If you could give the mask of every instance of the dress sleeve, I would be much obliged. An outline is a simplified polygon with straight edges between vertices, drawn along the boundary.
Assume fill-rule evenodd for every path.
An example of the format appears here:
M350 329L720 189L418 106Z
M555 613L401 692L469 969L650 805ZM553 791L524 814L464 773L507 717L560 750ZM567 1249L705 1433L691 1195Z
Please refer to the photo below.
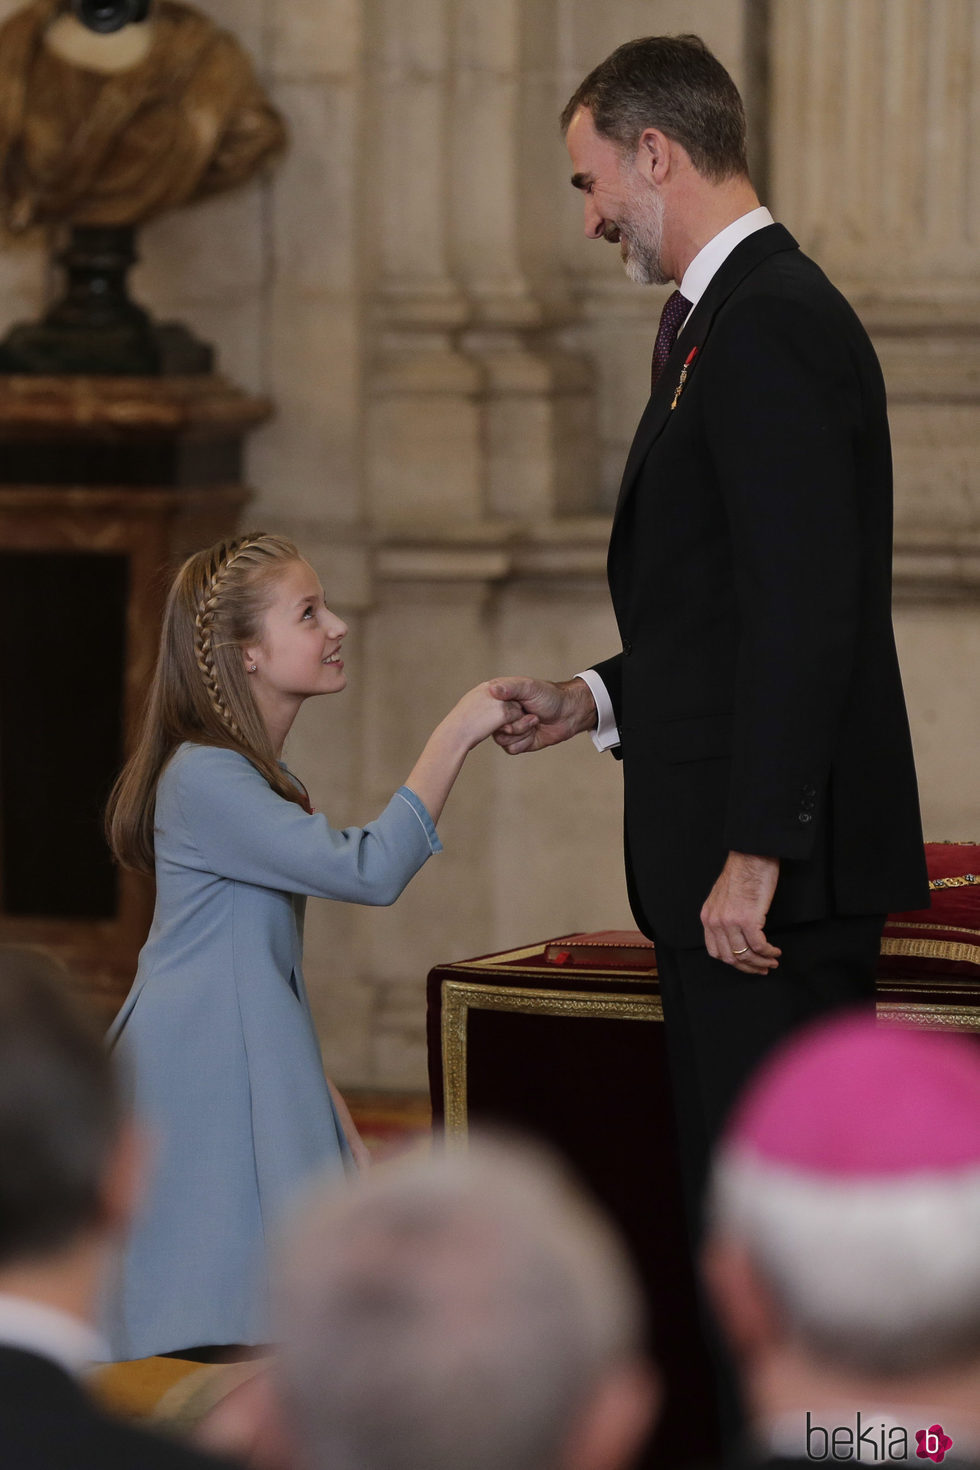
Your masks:
M415 793L401 787L378 818L364 827L333 828L322 814L312 813L278 795L244 756L224 748L188 745L178 751L161 779L169 785L173 800L158 803L158 828L176 820L182 833L168 833L169 847L186 865L233 880L295 893L373 905L391 905L431 854L442 849L429 813Z

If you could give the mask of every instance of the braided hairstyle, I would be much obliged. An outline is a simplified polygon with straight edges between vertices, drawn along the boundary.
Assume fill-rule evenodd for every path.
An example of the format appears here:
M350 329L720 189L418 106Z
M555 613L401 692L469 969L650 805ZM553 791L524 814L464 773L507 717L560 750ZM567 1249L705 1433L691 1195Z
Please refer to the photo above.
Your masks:
M244 743L245 739L222 689L215 665L215 624L221 617L223 592L244 560L253 561L260 555L268 556L266 544L273 539L261 533L229 543L219 543L209 554L209 562L213 558L213 565L195 614L195 657L211 704L220 721L225 725L236 742ZM253 552L253 557L248 557L249 550Z
M234 749L251 761L280 796L308 807L306 798L279 766L267 729L254 701L241 650L260 638L264 614L275 597L275 583L287 565L301 558L296 546L285 538L260 531L217 543L187 559L174 579L164 613L159 655L137 743L110 796L106 821L108 840L119 862L140 872L154 871L153 829L156 788L162 770L176 748L185 741Z

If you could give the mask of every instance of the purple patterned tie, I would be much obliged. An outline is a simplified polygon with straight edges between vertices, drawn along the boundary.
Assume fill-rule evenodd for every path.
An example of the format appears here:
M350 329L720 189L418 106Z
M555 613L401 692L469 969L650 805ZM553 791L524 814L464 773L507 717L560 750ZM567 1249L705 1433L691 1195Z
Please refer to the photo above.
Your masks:
M680 327L691 307L691 303L681 294L679 290L675 290L667 299L663 307L654 348L651 367L651 394L654 390L676 340Z

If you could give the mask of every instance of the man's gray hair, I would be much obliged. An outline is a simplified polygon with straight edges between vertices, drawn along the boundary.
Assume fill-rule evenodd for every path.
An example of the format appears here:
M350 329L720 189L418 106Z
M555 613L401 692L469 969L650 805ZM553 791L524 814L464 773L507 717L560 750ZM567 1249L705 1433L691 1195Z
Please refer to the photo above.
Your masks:
M561 128L565 133L579 106L589 110L596 132L618 143L622 150L633 152L646 128L655 128L682 145L699 173L714 183L747 174L745 113L741 98L730 75L697 35L643 37L621 45L583 80L561 113Z
M723 1151L715 1165L709 1199L709 1224L718 1237L742 1243L779 1311L783 1326L814 1358L861 1373L885 1376L944 1369L976 1361L980 1347L980 1168L918 1173L907 1178L832 1180L766 1164L734 1147Z
M546 1153L530 1146L472 1139L466 1152L440 1153L380 1167L352 1187L329 1187L306 1199L281 1244L276 1299L281 1399L309 1470L472 1470L542 1470L555 1464L589 1395L609 1369L641 1358L642 1291L610 1226Z

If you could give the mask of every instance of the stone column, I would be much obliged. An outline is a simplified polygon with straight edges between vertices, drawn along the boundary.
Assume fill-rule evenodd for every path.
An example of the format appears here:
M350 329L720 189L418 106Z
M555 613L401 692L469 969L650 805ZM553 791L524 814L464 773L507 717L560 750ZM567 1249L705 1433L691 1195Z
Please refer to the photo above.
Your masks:
M478 394L482 374L455 346L454 333L468 318L467 303L452 272L450 255L452 0L376 0L369 6L371 45L369 55L370 133L364 153L375 178L369 228L375 277L375 340L371 370L371 402L367 427L367 464L371 512L377 524L392 528L478 520L483 508Z
M896 481L896 625L917 755L924 820L928 837L968 837L980 819L980 802L964 765L980 715L975 669L980 663L980 479L980 281L976 270L980 228L980 7L976 0L771 0L772 96L770 140L774 209L856 306L878 349L888 386Z
M553 72L555 53L555 5L548 0L529 7L520 0L499 0L490 8L481 0L457 0L453 113L453 246L474 321L464 340L468 353L485 372L486 509L489 515L527 522L591 510L594 493L594 442L590 369L582 357L556 345L555 330L570 317L570 308L553 245L556 196L566 170L558 130Z
M979 301L976 266L980 218L980 190L976 187L980 125L980 5L970 0L846 0L772 0L772 177L780 210L846 294L908 304L928 327L936 320L960 320L963 300Z
M772 179L778 214L855 305L875 339L888 383L896 465L896 514L899 578L934 582L936 569L925 553L980 550L980 494L974 477L980 439L980 287L976 274L980 227L980 4L971 0L819 0L776 0L773 9Z

